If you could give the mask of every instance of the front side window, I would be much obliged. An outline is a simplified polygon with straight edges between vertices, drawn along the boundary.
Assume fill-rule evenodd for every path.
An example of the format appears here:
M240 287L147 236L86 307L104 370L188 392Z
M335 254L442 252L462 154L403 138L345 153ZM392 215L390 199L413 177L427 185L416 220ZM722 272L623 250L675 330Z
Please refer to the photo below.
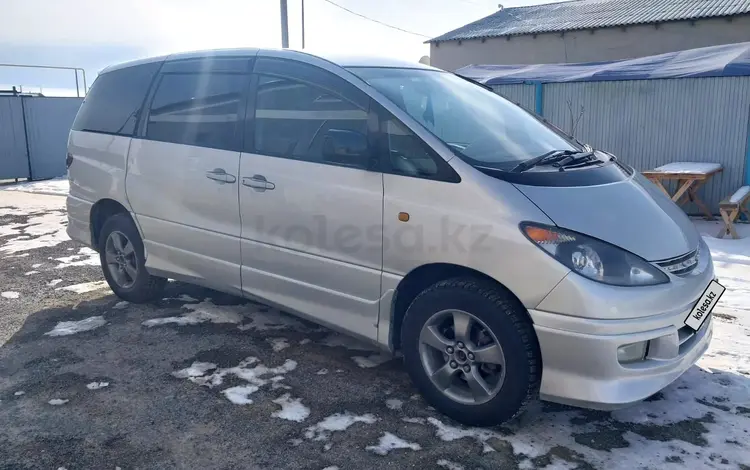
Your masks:
M132 136L144 101L152 81L160 66L161 62L154 62L139 65L131 66L103 73L95 80L80 109L72 126L72 130L103 133L126 136Z
M436 159L441 157L435 155L423 141L394 117L389 116L382 124L383 132L387 141L386 145L388 152L388 162L391 172L402 175L420 177L432 177L438 174L438 167Z
M256 98L255 123L255 151L260 154L321 163L328 163L359 167L364 164L361 152L352 152L349 159L346 153L326 151L331 139L341 141L346 139L366 143L368 130L368 111L328 90L309 83L275 76L260 75Z
M154 95L149 114L145 135L146 139L227 150L239 150L238 135L238 125L244 118L241 114L244 90L248 83L248 76L239 74L219 73L169 73L162 76Z
M513 168L520 162L553 150L578 150L571 141L555 132L521 108L492 92L447 72L419 69L375 68L351 68L350 70L370 84L455 151L459 156L473 165L491 167L505 170Z

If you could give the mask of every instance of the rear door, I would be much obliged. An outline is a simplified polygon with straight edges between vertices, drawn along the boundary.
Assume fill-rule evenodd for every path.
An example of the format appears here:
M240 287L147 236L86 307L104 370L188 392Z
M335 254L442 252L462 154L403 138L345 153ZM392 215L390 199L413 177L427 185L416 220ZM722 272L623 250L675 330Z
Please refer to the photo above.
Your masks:
M369 135L371 126L377 127L377 117L369 112L370 99L366 94L339 76L313 64L278 58L258 57L253 76L256 92L250 96L254 104L249 110L245 147L240 164L240 199L242 226L242 287L248 293L312 317L317 321L369 338L376 338L382 257L382 220L383 186L382 175L376 168L368 167L373 159L333 158L322 150L328 134L335 133Z
M244 117L251 59L246 57L210 57L166 62L150 94L148 112L141 122L140 139L134 139L130 150L126 183L128 196L144 236L149 271L226 291L241 292L240 271L240 220L238 196L240 148L242 140L241 123Z

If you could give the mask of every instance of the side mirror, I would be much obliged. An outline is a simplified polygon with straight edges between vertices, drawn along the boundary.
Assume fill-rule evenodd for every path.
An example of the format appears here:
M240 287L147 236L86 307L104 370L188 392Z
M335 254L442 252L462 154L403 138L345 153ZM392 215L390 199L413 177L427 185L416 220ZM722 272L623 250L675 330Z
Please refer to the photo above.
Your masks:
M325 133L323 141L322 150L323 160L345 166L349 166L359 168L370 169L370 152L367 137L363 134L352 130L336 129L330 129Z

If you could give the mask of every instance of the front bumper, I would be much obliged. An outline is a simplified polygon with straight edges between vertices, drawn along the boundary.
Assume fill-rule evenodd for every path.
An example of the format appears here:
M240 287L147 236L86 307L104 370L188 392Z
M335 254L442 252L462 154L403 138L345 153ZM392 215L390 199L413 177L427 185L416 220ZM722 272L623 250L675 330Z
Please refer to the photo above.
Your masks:
M708 348L713 334L713 320L712 315L705 321L700 330L691 335L683 323L690 309L675 314L649 319L646 323L662 323L661 328L629 334L615 333L627 329L639 330L638 320L615 321L611 326L613 334L591 334L560 330L539 325L537 321L551 314L539 311L531 311L543 358L543 371L540 396L543 400L596 409L612 409L626 406L647 398L670 384L694 364ZM622 365L617 359L617 350L622 345L651 340L646 360ZM592 320L576 319L587 324L579 329L588 329ZM613 323L613 320L601 320L598 329L605 330L603 323Z
M713 319L710 315L696 333L683 323L714 275L713 266L709 257L705 257L693 273L685 278L673 278L669 284L636 288L615 287L596 283L570 273L535 309L529 309L541 348L543 368L540 396L545 400L596 409L610 409L622 407L645 399L667 386L693 365L709 347L713 331ZM649 340L648 352L642 361L622 364L618 359L617 351L620 346Z

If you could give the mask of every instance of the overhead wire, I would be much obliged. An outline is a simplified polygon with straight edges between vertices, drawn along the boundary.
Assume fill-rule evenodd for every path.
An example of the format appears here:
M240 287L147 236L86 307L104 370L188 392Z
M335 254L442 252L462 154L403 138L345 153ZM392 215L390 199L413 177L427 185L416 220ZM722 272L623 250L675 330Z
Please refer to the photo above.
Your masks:
M386 27L406 33L425 38L429 39L433 37L398 27L367 16L353 11L348 8L338 4L331 0L322 0L341 9L349 13L372 22L379 24Z

